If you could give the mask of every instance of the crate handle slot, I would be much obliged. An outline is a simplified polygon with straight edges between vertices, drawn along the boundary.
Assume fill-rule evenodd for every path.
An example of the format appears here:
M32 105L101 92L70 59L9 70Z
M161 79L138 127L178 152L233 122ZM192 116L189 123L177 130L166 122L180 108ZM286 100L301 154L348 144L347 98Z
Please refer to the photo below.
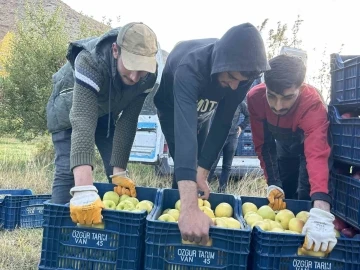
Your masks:
M194 245L199 246L203 246L205 245L197 244L197 243L186 240L185 240L181 238L181 241L183 245ZM204 246L212 247L212 240L210 237L206 245Z

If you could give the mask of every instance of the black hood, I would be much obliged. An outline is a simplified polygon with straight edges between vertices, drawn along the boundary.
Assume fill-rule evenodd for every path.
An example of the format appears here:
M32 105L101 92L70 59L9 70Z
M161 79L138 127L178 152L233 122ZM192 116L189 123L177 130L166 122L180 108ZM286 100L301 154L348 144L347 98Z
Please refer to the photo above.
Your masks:
M260 33L251 23L244 23L231 28L225 33L221 39L216 42L214 48L212 56L212 64L211 75L222 72L231 71L264 71L270 69L267 59L264 43Z

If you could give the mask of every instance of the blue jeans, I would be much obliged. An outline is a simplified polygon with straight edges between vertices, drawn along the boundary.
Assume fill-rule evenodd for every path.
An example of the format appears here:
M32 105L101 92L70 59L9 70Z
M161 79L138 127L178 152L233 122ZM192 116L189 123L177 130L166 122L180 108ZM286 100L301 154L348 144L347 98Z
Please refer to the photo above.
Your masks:
M71 200L70 189L75 185L74 176L70 168L71 135L73 129L69 129L52 134L52 139L55 151L55 167L54 180L52 190L52 202L58 204L66 204ZM104 164L105 171L110 183L109 175L112 175L112 168L110 165L114 132L115 128L113 124L110 127L110 134L109 138L106 138L107 134L107 127L108 115L99 118L95 134L95 143L98 149Z
M220 193L224 193L227 186L227 185L230 175L232 163L237 148L238 142L238 137L236 133L234 134L230 134L227 138L224 145L210 171L208 179L209 179L210 181L214 174L214 172L219 161L221 154L222 150L223 156L222 168L221 175L219 181L219 185L218 192Z

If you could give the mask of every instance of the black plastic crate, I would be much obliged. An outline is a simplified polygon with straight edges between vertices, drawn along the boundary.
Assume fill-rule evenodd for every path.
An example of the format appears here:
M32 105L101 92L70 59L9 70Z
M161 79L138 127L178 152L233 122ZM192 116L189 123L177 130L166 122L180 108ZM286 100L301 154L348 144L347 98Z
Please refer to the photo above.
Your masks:
M332 210L334 214L340 217L345 221L356 228L360 229L360 180L333 172L331 172L330 180L334 189L333 194L333 208Z
M209 199L213 210L220 202L226 202L233 206L234 213L234 217L240 221L244 229L227 229L210 226L209 236L212 240L212 246L186 245L182 244L180 231L177 223L165 222L156 220L162 213L162 211L168 208L174 208L176 201L180 198L178 190L170 189L164 189L160 192L157 208L153 215L147 218L146 241L146 246L145 269L150 270L170 269L183 270L197 270L220 269L234 270L247 269L247 260L250 249L250 227L246 225L243 219L240 215L239 202L235 196L227 194L223 194L211 193Z
M97 270L143 269L144 242L147 211L131 212L104 209L102 213L105 226L104 229L80 227L73 223L70 217L70 210L68 205L53 204L46 201L44 213L44 226L41 257L39 268L43 270L56 269L71 269L82 270L86 269ZM136 187L137 197L139 201L144 200L149 200L153 202L154 206L151 213L155 210L155 205L158 194L158 189L154 188L140 187ZM93 183L97 188L101 199L105 192L113 190L114 185L105 183Z
M265 269L268 270L290 270L305 269L309 270L316 269L347 270L360 270L360 240L345 238L338 238L337 244L332 252L325 258L297 255L298 248L302 246L305 238L304 235L269 232L263 231L259 227L255 226L252 233L251 248L251 255L249 259L249 264L253 270ZM287 204L286 208L292 211L295 215L301 211L309 211L311 207L311 201L285 200ZM268 204L267 198L247 197L242 195L240 203L251 202L259 207Z
M350 118L345 119L340 116L338 109L334 106L329 106L330 124L330 130L332 135L333 141L333 155L335 160L341 161L356 166L360 166L360 118L356 117Z
M0 190L0 224L3 229L12 230L18 227L23 228L35 228L42 227L43 219L43 211L44 207L43 202L51 198L51 195L31 195L32 191L28 189L20 189L18 190Z
M331 54L331 71L330 69L331 76L331 104L336 105L356 105L360 104L360 56L348 56L336 54Z

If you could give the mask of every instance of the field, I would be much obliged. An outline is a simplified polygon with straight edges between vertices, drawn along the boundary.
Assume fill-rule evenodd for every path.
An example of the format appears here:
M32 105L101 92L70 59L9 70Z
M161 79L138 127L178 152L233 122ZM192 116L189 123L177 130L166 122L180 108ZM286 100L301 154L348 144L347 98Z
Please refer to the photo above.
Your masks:
M29 188L36 194L51 194L51 189L54 166L50 138L44 138L30 143L26 143L10 138L0 138L0 189L19 188ZM42 229L17 229L13 231L0 231L0 270L37 269L40 257L42 234ZM162 187L170 187L171 183L169 178L161 178L156 176L152 167L139 164L129 164L129 170L131 178L135 180L137 185L141 186ZM264 180L258 176L250 175L238 181L231 181L228 188L227 192L233 194L242 195L261 196L265 195L266 186ZM106 182L101 161L97 155L95 165L94 178L99 182ZM217 188L217 183L212 183L211 188L214 192Z

